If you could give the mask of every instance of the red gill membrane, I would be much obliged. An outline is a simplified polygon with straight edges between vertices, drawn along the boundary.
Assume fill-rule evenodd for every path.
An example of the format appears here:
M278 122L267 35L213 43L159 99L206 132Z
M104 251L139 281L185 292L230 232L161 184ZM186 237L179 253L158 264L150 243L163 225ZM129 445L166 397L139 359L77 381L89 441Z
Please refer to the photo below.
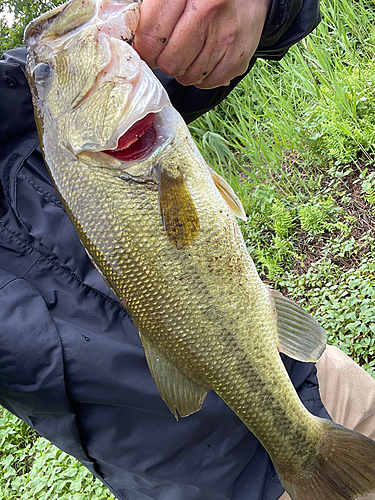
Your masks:
M155 113L150 113L133 125L124 135L119 138L117 148L113 150L108 150L102 151L105 153L122 161L132 161L146 156L151 151L156 139L156 131L153 124Z

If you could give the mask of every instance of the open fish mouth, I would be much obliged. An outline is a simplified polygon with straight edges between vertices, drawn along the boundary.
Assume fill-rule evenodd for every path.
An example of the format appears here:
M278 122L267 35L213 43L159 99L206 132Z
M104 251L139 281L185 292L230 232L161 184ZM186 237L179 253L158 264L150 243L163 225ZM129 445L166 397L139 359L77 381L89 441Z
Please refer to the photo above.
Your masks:
M157 131L154 125L156 113L150 113L132 125L129 130L118 139L117 149L101 151L121 161L126 162L143 159L149 156L153 151L158 139Z
M153 110L137 121L117 139L117 146L113 149L103 149L100 152L108 155L122 162L126 169L136 164L141 164L152 157L160 155L171 142L177 133L178 123L181 119L176 111L168 105L164 105L159 111Z

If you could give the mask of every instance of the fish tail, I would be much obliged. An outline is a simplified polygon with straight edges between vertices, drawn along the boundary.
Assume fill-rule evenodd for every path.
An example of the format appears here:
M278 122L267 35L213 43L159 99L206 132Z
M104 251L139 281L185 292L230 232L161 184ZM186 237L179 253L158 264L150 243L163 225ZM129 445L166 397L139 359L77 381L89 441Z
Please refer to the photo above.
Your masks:
M300 474L288 474L289 478L279 472L279 476L282 484L293 500L352 500L375 491L375 441L327 420L321 420L324 428L321 442L317 450L312 457L301 467Z

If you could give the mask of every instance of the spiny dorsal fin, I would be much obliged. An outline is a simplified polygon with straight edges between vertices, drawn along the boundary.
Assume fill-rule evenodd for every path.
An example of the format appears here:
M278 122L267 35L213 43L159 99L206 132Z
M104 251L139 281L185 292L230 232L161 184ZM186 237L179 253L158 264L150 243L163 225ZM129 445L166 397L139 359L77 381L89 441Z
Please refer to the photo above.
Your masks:
M326 333L316 320L301 307L275 290L270 289L269 292L271 301L274 305L276 313L278 336L278 347L280 351L297 360L305 362L316 362L321 356L325 349L327 341Z
M217 172L210 168L211 175L215 185L224 199L236 216L246 222L247 217L240 200L234 191L226 180L221 176Z
M177 420L179 415L184 417L200 410L208 390L198 386L185 377L176 367L163 356L156 352L149 342L141 336L142 343L145 351L148 366L157 386L159 393Z
M171 243L179 250L191 245L199 234L200 226L198 215L190 193L182 173L174 177L162 169L160 173L159 188L159 209L163 224Z

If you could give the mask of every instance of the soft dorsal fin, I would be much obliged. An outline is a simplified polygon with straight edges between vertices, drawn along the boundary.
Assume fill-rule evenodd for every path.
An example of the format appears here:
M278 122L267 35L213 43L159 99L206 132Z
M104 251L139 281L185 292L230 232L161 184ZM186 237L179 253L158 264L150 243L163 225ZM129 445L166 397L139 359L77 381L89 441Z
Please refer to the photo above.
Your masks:
M327 341L326 333L316 320L301 307L291 300L285 297L280 293L271 289L269 291L271 301L275 307L278 335L278 349L292 358L305 362L316 362L321 356L325 349Z
M194 242L200 231L200 225L197 211L182 173L175 177L171 175L163 169L160 171L159 188L159 207L161 218L169 239L174 246L179 250L187 247Z
M151 373L161 396L177 420L179 415L184 417L200 410L208 390L198 386L185 377L177 368L162 355L156 352L152 346L145 338L141 336L142 343L144 348L147 362Z
M247 217L240 200L234 191L226 180L214 170L210 168L211 175L215 185L226 202L236 216L246 222Z

